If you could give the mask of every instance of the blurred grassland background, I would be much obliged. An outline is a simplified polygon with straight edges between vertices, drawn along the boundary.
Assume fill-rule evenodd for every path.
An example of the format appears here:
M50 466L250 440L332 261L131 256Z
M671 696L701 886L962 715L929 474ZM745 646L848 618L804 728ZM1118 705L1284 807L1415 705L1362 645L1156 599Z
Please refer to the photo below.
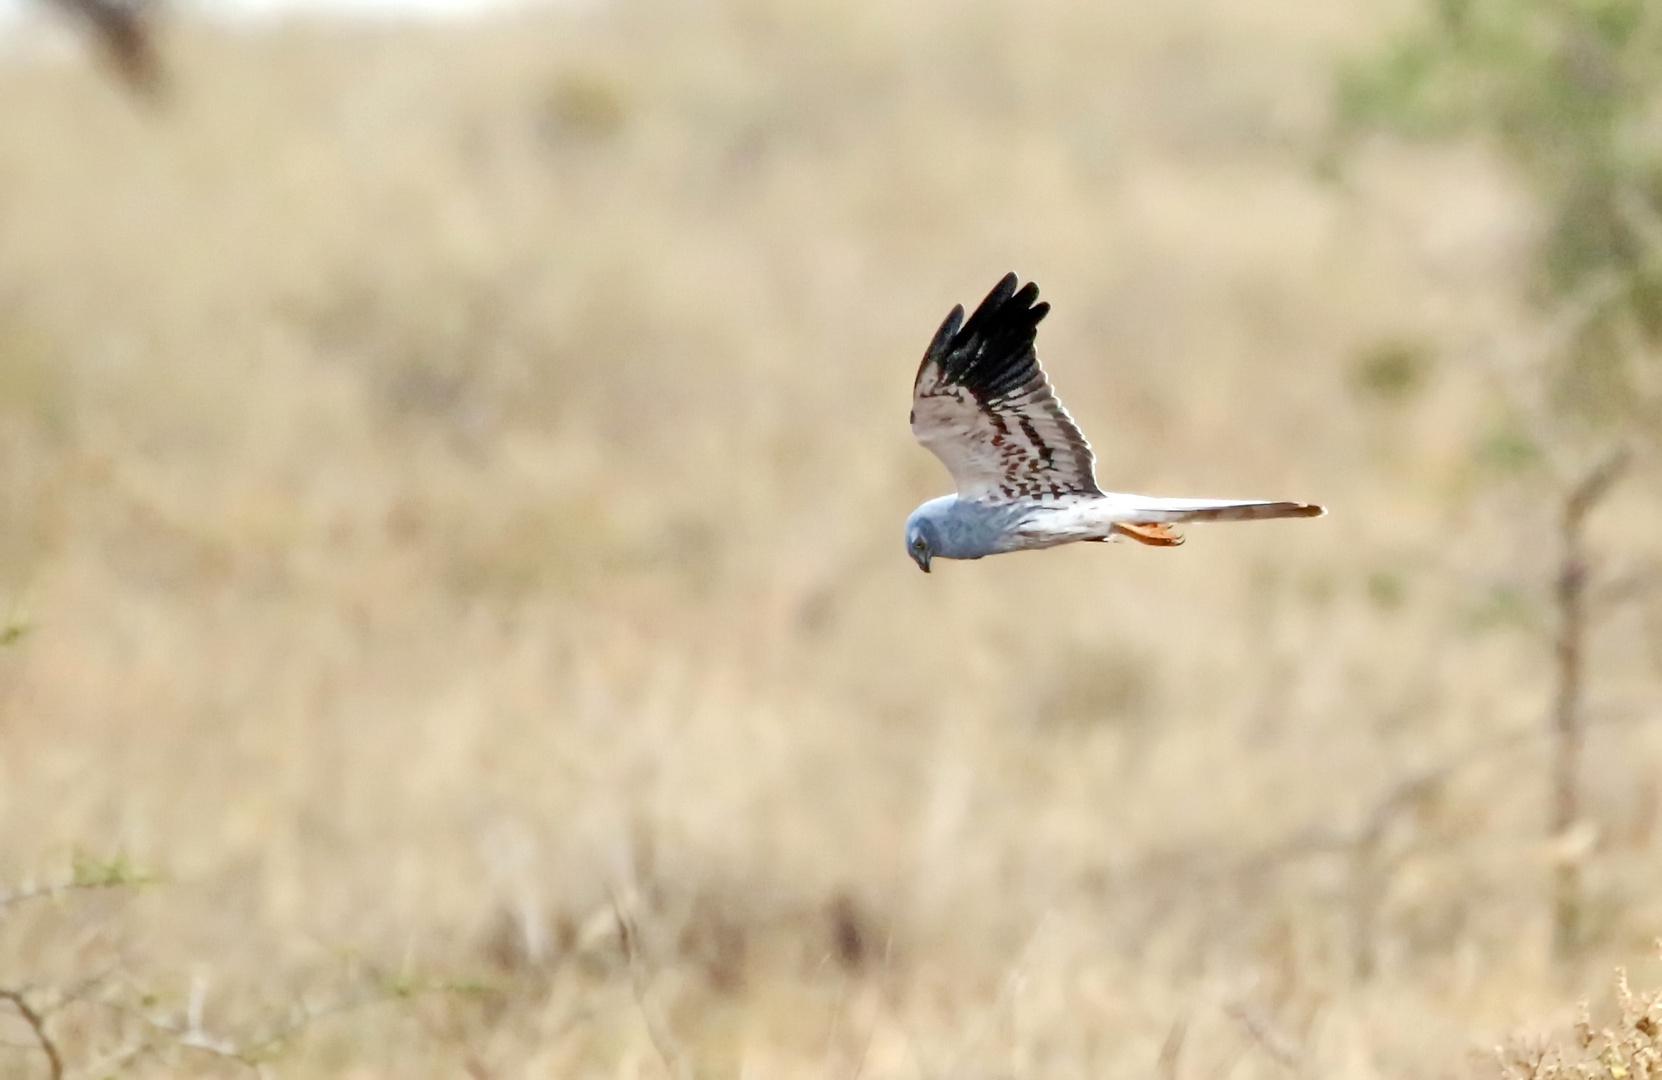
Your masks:
M1621 962L1650 977L1662 921L1662 739L1655 730L1662 608L1642 597L1600 617L1589 648L1586 822L1551 842L1545 824L1553 578L1562 483L1549 465L1637 432L1640 464L1591 522L1590 544L1613 579L1662 559L1650 427L1619 409L1562 409L1531 366L1558 331L1535 266L1554 220L1502 141L1459 130L1428 141L1335 132L1345 84L1362 112L1395 91L1335 78L1415 16L1412 3L620 0L424 27L299 21L247 30L176 20L164 38L172 91L158 107L132 102L78 58L20 52L0 65L0 605L13 629L0 659L0 883L63 879L77 858L122 856L155 884L0 909L0 981L51 997L56 1038L80 1064L145 1043L144 1014L252 1038L294 1005L350 1000L357 986L448 985L320 1019L262 1069L284 1077L1449 1077L1494 1075L1487 1049L1519 1025L1558 1023ZM1039 351L1116 489L1323 501L1327 520L1193 529L1181 551L1085 546L918 572L900 550L904 515L950 482L905 425L914 365L940 318L1015 268L1055 303ZM1584 870L1587 940L1568 964L1551 960L1550 869L1566 859ZM108 1067L125 1075L247 1075L245 1064L161 1044ZM0 1049L3 1076L46 1075L20 1020Z

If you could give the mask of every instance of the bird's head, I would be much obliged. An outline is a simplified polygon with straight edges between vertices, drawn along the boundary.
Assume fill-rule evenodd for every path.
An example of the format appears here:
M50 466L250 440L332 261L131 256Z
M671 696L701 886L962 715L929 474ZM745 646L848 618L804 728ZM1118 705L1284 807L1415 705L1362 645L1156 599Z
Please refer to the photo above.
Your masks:
M905 535L907 553L925 573L930 572L930 562L938 547L933 523L925 516L921 508L907 520Z

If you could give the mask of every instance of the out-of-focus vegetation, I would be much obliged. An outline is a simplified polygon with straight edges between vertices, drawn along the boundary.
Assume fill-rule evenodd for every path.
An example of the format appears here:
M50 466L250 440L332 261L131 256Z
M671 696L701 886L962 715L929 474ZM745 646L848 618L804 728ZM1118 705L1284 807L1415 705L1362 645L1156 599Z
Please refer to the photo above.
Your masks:
M1604 425L1627 420L1652 428L1662 419L1655 354L1662 337L1662 63L1662 9L1648 0L1429 0L1416 6L1409 24L1347 68L1341 84L1340 115L1350 126L1386 128L1423 137L1477 135L1498 149L1532 188L1545 215L1531 283L1539 300L1567 308L1572 324L1552 359L1550 404L1557 413Z
M1434 142L1364 139L1338 186L1313 168L1333 128L1333 70L1400 38L1401 7L1206 0L1142 5L632 0L457 26L172 27L167 108L142 108L62 54L20 51L0 63L0 612L0 882L69 881L88 850L156 879L0 909L0 986L37 1005L71 1067L142 1075L441 1076L1489 1076L1507 1031L1561 1014L1621 962L1644 974L1662 915L1656 698L1662 611L1637 583L1600 616L1588 642L1584 820L1544 841L1557 487L1499 356L1561 354L1537 254L1558 229L1547 182L1471 125ZM915 360L943 314L1015 268L1053 301L1040 352L1116 488L1325 501L1329 519L1194 530L1180 551L1091 546L916 571L900 548L904 514L948 482L904 422ZM1654 478L1643 462L1589 521L1586 543L1613 589L1662 556ZM1553 867L1576 865L1587 902L1578 953L1551 957ZM27 1020L0 1005L5 1068L47 1075Z
M1341 119L1352 127L1385 127L1423 136L1475 133L1497 145L1533 190L1547 223L1536 243L1534 294L1551 312L1558 332L1533 354L1493 355L1490 361L1509 379L1515 404L1533 421L1513 436L1519 466L1547 457L1565 489L1555 598L1554 783L1548 822L1551 835L1567 834L1582 824L1582 675L1592 566L1581 548L1581 523L1627 464L1622 444L1600 464L1571 465L1567 459L1591 439L1655 442L1655 426L1662 417L1656 355L1662 338L1662 155L1657 151L1662 90L1662 8L1639 0L1544 0L1528 3L1439 0L1421 6L1419 22L1393 38L1380 54L1347 70L1341 85ZM1561 954L1575 951L1584 909L1577 864L1557 866L1555 949Z

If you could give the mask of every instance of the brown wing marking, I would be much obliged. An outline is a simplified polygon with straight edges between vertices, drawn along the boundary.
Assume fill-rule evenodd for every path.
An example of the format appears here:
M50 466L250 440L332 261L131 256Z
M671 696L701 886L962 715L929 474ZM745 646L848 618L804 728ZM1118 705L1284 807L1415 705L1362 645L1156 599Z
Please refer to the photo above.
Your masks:
M1032 282L1022 287L1013 273L1002 278L966 322L961 305L953 309L931 340L914 381L911 423L915 438L947 466L963 499L996 503L1025 499L1057 499L1076 494L1098 495L1091 447L1055 395L1037 359L1034 345L1037 326L1049 310Z

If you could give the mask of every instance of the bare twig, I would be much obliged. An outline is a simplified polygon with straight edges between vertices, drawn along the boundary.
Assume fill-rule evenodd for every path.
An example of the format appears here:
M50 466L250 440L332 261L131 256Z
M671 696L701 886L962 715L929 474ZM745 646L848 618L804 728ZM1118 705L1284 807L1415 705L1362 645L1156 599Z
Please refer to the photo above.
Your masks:
M409 997L416 993L448 990L443 985L412 989L402 986L376 986L320 1006L298 1002L281 1021L257 1035L238 1037L211 1032L202 1024L200 992L194 992L183 1023L144 1010L106 1001L95 1002L120 1014L133 1017L153 1032L166 1037L178 1046L208 1054L242 1066L259 1075L262 1063L273 1050L296 1037L311 1025L328 1018L394 999ZM155 1044L142 1042L118 1052L123 1060L157 1049Z
M646 972L640 963L638 928L616 892L609 890L614 914L618 925L622 948L629 971L632 990L651 1042L670 1075L677 1080L692 1080L693 1074L683 1050L650 998Z
M1273 872L1296 860L1322 856L1336 856L1348 859L1352 918L1351 944L1353 973L1361 980L1371 976L1376 966L1379 916L1390 875L1403 856L1387 857L1385 841L1393 825L1439 789L1458 771L1483 763L1541 737L1536 729L1525 729L1481 740L1434 766L1424 767L1393 783L1371 803L1356 825L1348 829L1308 828L1240 865L1233 873L1243 878Z
M1025 983L1027 969L1037 944L1052 921L1051 911L1047 909L1040 917L1001 982L999 991L988 1014L986 1023L978 1034L959 1050L954 1061L944 1069L929 1071L939 1075L962 1075L969 1071L964 1066L965 1059L983 1048L991 1041L994 1026L1000 1015L1010 1008Z
M1625 447L1619 447L1583 475L1564 497L1560 523L1561 553L1554 594L1557 611L1557 634L1555 644L1555 687L1550 721L1553 741L1549 837L1562 838L1579 821L1581 814L1579 780L1585 735L1583 719L1583 661L1585 644L1589 563L1583 544L1583 529L1588 514L1606 497L1631 460ZM1560 859L1554 869L1553 952L1562 959L1573 953L1579 943L1581 927L1580 868L1575 858Z
M1187 1014L1181 1014L1174 1021L1163 1042L1156 1064L1156 1077L1160 1080L1176 1080L1179 1062L1186 1035L1189 1018Z
M119 880L66 881L53 884L29 886L13 891L0 894L0 911L34 900L50 900L59 898L71 892L109 889L130 886L136 882Z
M1564 530L1578 532L1588 512L1606 497L1614 483L1619 480L1631 463L1631 454L1625 446L1618 446L1609 452L1579 480L1567 496L1563 513Z
M84 1065L84 1072L91 1076L107 1076L116 1074L122 1068L146 1054L155 1052L158 1048L156 1044L148 1039L142 1039Z
M875 1040L880 1020L874 1017L863 1041L860 1055L850 1080L860 1080L869 1060L870 1050ZM891 922L886 934L882 959L882 971L886 974L892 974L892 968L894 937L894 930ZM886 1001L892 1005L882 987L881 981L878 986Z
M1236 1001L1225 1005L1225 1012L1240 1023L1257 1044L1274 1060L1289 1070L1297 1073L1302 1072L1305 1060L1304 1049L1294 1040L1276 1028L1262 1011L1242 1001Z
M1432 795L1463 762L1446 762L1439 766L1421 771L1398 782L1376 802L1358 830L1352 850L1352 967L1359 980L1371 977L1376 967L1379 913L1391 872L1399 860L1387 861L1382 850L1386 833L1399 816Z
M1272 871L1291 861L1309 857L1354 853L1359 847L1376 844L1398 816L1434 790L1459 770L1483 763L1539 738L1535 728L1508 732L1475 742L1438 764L1421 769L1391 785L1373 802L1356 827L1349 829L1314 827L1303 829L1277 844L1262 851L1235 867L1235 876L1247 877Z
M47 1029L45 1016L31 1005L22 989L0 988L0 1000L10 1003L32 1032L38 1047L47 1059L50 1077L54 1080L62 1080L65 1071L62 1054Z

